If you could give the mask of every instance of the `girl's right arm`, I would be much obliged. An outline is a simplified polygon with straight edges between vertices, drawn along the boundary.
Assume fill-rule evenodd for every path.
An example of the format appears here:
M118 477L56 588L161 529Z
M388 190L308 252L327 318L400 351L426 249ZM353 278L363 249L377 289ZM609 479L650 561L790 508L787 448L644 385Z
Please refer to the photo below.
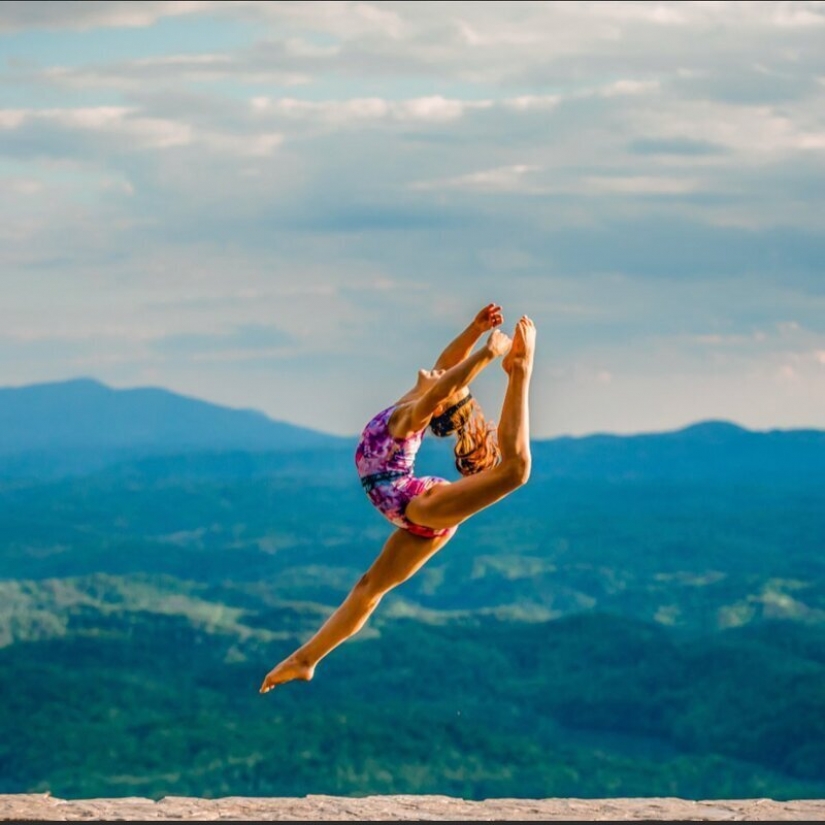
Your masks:
M411 433L425 428L429 423L434 411L438 406L463 387L468 386L477 375L495 359L504 355L508 352L512 342L508 335L495 328L490 334L482 347L454 366L444 372L431 388L409 405L407 424Z
M479 311L468 326L446 346L434 364L435 369L449 369L458 364L469 356L480 337L486 332L501 325L503 318L500 305L491 302Z

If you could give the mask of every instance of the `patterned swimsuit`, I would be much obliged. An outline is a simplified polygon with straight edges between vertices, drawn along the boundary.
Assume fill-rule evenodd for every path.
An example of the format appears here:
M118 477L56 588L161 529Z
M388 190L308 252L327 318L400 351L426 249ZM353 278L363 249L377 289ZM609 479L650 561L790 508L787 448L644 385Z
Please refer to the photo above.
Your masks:
M415 458L424 434L423 430L403 439L392 436L388 427L389 420L396 407L393 405L381 411L369 421L363 430L355 452L355 461L358 473L366 493L371 502L391 523L416 535L426 537L448 535L455 532L456 528L436 529L413 523L406 518L405 511L410 500L433 486L447 480L436 476L425 476L417 477L413 474Z

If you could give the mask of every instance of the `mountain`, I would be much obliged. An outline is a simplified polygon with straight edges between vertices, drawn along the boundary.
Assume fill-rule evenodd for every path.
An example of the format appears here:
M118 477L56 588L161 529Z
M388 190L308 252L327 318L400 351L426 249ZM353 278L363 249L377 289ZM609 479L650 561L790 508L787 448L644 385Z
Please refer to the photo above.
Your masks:
M352 457L356 436L342 437L272 419L258 411L221 406L158 388L114 389L90 378L0 389L0 477L57 477L95 472L119 464L128 475L159 477L231 478L268 475L316 475L354 481ZM533 440L533 480L555 479L741 481L768 479L773 483L808 483L825 478L825 431L810 429L752 431L725 421L704 421L675 431L632 435L597 434L574 437L568 436ZM418 464L421 473L457 477L452 458L452 439L424 438Z
M805 483L825 478L825 431L808 429L752 431L724 421L705 421L671 432L630 435L593 435L581 437L562 437L538 442L534 449L534 473L543 478L597 478L617 480L677 478L683 480L752 481L756 479L773 483L794 482Z
M67 470L76 465L93 467L117 458L210 450L270 451L315 448L340 442L338 437L272 419L258 411L225 407L158 388L114 389L90 378L60 382L36 384L15 388L0 388L0 455L7 465L38 466L38 459L47 465L55 456Z
M307 638L369 568L391 527L371 506L354 476L354 437L338 438L157 390L115 390L83 380L0 393L0 731L0 792L93 798L97 796L207 797L401 793L452 795L462 799L675 796L694 798L813 799L825 794L825 555L825 433L811 430L753 432L724 421L705 421L673 432L535 439L529 484L462 524L455 538L417 574L387 595L363 632L324 662L313 682L283 686L271 700L256 693L265 671ZM426 437L416 469L455 478L450 440Z

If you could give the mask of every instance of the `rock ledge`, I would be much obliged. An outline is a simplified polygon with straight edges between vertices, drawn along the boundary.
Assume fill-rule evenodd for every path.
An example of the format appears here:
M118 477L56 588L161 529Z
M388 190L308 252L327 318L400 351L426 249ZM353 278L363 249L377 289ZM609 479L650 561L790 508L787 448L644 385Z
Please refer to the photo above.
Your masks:
M167 797L157 800L135 797L66 800L45 794L0 795L0 821L219 821L451 821L531 821L786 821L825 821L825 799L778 801L770 799L698 800L665 797L588 799L570 798L527 799L505 798L474 801L436 795L381 795L361 797L341 797L322 795L290 798L272 797L229 797L214 799Z

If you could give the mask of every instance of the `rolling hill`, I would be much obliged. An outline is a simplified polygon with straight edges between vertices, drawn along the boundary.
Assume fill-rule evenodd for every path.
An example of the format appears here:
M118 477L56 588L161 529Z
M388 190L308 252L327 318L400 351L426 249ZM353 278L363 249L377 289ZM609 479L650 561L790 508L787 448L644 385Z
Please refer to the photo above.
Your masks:
M705 421L673 432L535 440L532 479L523 489L463 524L455 538L409 581L387 595L363 633L322 664L323 677L262 699L256 688L265 671L311 632L366 570L391 527L372 510L354 474L354 437L336 437L154 388L122 390L85 380L0 390L0 687L7 700L0 714L0 790L73 796L435 793L474 798L530 796L640 796L811 798L823 794L823 674L825 670L825 434L815 430L753 432L724 421ZM418 469L454 477L449 440L425 438Z
M226 407L154 387L115 389L91 378L0 388L0 476L57 477L95 472L116 464L127 464L130 474L195 474L202 477L292 474L304 467L314 473L353 480L352 453L357 436L338 436L273 419L259 411ZM804 483L825 479L825 431L810 429L752 431L725 421L703 421L675 431L632 435L597 434L574 437L564 436L534 441L534 479L685 480L751 481L756 478L770 479L772 483ZM423 471L456 477L451 458L451 439L440 440L425 437L419 461Z

